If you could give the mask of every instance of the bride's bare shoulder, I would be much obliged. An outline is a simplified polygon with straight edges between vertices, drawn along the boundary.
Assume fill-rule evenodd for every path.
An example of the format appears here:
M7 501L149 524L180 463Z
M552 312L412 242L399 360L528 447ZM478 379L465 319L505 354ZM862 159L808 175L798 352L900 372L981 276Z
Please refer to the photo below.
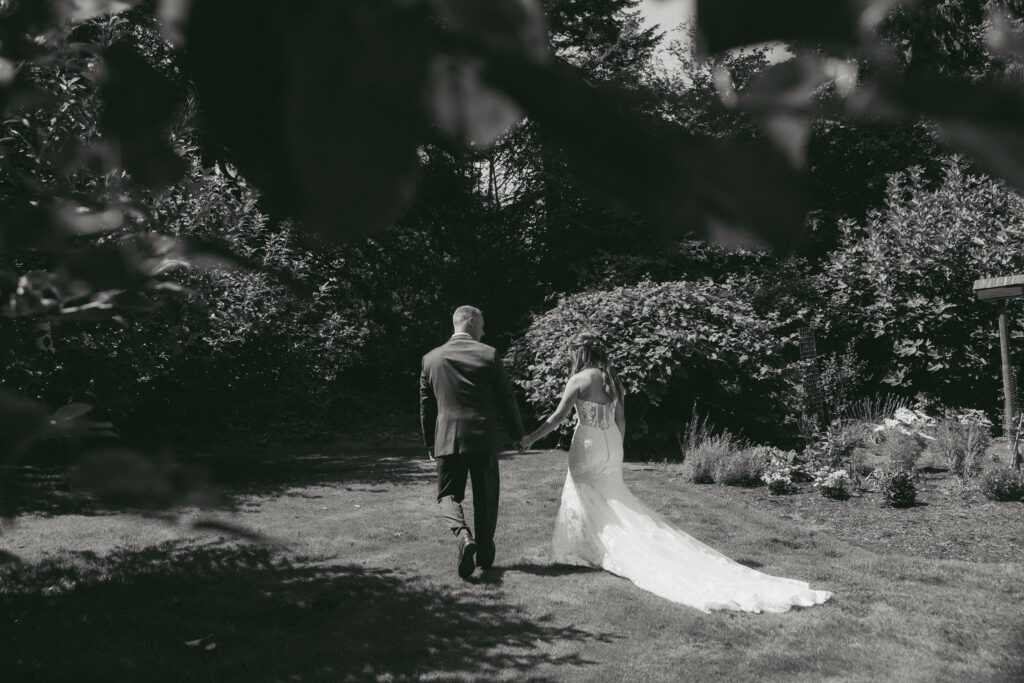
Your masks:
M580 390L584 390L590 387L595 382L595 375L594 371L588 368L580 371L570 377L567 384L572 387Z

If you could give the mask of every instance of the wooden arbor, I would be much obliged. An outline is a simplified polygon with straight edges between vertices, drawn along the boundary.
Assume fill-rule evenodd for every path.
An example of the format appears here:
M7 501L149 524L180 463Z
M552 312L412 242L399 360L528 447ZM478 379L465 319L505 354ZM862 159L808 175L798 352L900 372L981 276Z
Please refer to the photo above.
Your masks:
M1024 296L1024 274L976 280L972 286L978 301L992 301L1000 303L998 324L999 328L1004 398L1004 423L1003 430L1004 436L1012 436L1014 421L1014 402L1013 377L1010 364L1008 323L1006 301Z

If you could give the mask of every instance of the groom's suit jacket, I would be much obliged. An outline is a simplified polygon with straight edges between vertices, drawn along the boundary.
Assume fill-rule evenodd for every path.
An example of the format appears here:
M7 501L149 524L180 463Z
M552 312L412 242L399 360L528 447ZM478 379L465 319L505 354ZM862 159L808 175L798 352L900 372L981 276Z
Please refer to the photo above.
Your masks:
M474 340L467 335L457 334L446 343L423 356L420 380L420 407L421 425L425 446L433 449L436 457L462 453L496 453L499 445L499 415L503 417L511 437L518 440L524 433L512 386L493 347Z

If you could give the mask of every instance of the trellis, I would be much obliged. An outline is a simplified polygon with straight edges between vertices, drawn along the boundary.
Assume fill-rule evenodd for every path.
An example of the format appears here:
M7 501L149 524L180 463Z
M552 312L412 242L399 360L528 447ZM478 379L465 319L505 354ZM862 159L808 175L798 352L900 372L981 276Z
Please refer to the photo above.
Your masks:
M808 325L799 329L799 344L801 364L803 369L806 409L807 413L820 421L824 415L824 408L823 393L820 372L818 367L815 336L813 327Z

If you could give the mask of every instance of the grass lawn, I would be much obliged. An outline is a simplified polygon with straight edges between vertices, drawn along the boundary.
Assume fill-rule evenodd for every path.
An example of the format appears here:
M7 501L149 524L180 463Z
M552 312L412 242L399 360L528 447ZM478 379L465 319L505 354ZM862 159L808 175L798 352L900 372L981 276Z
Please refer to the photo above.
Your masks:
M764 488L747 490L686 484L672 466L627 463L626 480L635 493L689 532L746 564L770 573L800 579L836 594L827 605L780 614L706 614L662 600L604 572L550 565L547 547L565 471L564 452L509 454L502 459L502 506L496 568L464 583L454 573L454 545L435 517L433 469L415 446L341 446L319 451L291 452L262 457L207 458L207 466L235 499L238 511L216 517L257 530L274 541L261 546L190 528L197 510L179 510L176 524L135 514L109 511L72 496L24 510L0 538L0 549L20 555L24 564L0 566L0 681L193 681L496 680L614 680L973 681L1024 680L1024 504L967 504L937 490L921 494L927 505L907 510L881 510L869 496L840 503L809 494L773 499Z

